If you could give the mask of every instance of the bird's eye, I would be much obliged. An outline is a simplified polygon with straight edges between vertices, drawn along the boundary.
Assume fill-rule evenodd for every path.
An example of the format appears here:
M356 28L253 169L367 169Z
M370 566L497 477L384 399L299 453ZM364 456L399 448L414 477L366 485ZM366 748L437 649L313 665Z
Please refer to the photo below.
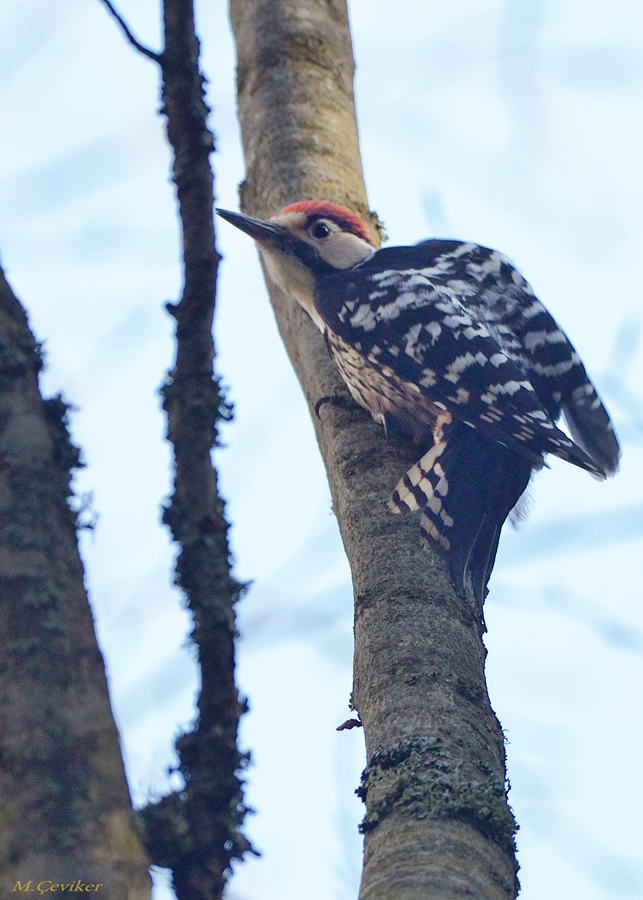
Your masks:
M310 231L311 236L317 239L324 239L330 236L331 232L331 228L325 222L321 221L317 221L311 226Z

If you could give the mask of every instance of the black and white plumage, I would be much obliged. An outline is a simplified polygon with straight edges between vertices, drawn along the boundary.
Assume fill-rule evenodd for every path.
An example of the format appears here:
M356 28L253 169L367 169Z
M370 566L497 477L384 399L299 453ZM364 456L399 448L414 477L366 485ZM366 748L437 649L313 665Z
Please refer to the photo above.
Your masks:
M395 512L418 512L423 540L438 547L445 556L454 585L463 594L468 572L476 598L482 603L495 558L501 527L524 491L534 470L541 468L546 454L554 454L602 479L616 471L621 453L609 417L572 345L517 270L497 251L460 241L428 240L414 246L374 250L365 224L350 210L322 201L305 201L288 206L268 222L224 211L218 213L256 239L273 279L302 305L325 334L334 359L353 398L380 423L423 446L423 455L396 484L389 506ZM562 412L574 440L555 426Z

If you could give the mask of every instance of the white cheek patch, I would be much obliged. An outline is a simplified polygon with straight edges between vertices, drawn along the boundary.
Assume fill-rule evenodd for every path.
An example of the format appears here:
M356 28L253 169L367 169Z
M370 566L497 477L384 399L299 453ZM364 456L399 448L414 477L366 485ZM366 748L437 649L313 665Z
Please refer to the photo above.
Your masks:
M374 254L375 249L360 237L348 232L335 232L329 238L312 242L321 258L335 269L342 270L348 269L369 258Z

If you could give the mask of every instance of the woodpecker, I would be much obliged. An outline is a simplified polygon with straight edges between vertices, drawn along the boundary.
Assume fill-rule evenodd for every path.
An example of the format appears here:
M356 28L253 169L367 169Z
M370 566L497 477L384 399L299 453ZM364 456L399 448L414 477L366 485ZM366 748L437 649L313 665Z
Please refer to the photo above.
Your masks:
M543 467L548 453L581 467L600 480L616 473L621 452L609 417L574 348L523 277L500 252L469 242L429 239L415 245L376 249L367 225L351 210L320 199L291 203L267 221L224 210L216 213L255 239L272 280L303 307L326 338L330 352L351 395L380 424L422 447L422 456L398 481L388 505L392 511L417 513L423 544L436 546L444 556L454 587L465 597L468 573L475 599L482 605L496 555L501 528L527 487L533 472ZM573 439L556 426L562 413Z

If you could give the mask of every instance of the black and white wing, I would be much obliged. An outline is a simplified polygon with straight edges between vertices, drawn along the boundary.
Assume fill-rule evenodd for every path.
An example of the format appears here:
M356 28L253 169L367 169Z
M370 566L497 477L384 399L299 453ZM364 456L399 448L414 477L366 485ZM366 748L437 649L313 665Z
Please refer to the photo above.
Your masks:
M475 595L481 603L495 558L501 527L528 483L532 470L542 465L544 454L552 453L602 478L615 471L620 453L608 417L574 349L520 275L501 254L473 244L429 240L418 246L381 250L355 269L325 276L318 283L315 304L328 329L327 334L335 360L353 396L382 424L394 422L410 434L433 432L434 444L399 482L392 496L391 509L418 511L425 540L434 542L445 554L455 586L463 592L467 571L471 573ZM554 425L562 408L571 424L576 443Z
M538 397L555 422L562 411L575 442L609 475L615 474L620 458L620 448L609 416L588 376L583 364L567 336L535 295L529 284L504 256L496 251L469 244L465 253L455 254L447 266L446 283L455 282L456 286L465 285L470 308L479 319L485 323L509 355L515 354L522 362ZM430 245L442 242L426 242Z
M315 305L330 330L357 351L377 372L393 384L400 381L414 386L417 397L443 408L452 416L537 463L548 452L586 469L598 477L605 477L604 467L554 425L558 412L548 396L542 400L530 377L541 360L529 354L511 326L527 305L532 306L536 298L511 278L512 293L507 293L506 277L500 278L492 269L503 265L514 271L502 256L475 245L432 241L416 247L381 251L357 269L320 279ZM404 268L410 250L416 266ZM418 264L418 250L425 252L426 264ZM569 354L578 359L568 342Z

